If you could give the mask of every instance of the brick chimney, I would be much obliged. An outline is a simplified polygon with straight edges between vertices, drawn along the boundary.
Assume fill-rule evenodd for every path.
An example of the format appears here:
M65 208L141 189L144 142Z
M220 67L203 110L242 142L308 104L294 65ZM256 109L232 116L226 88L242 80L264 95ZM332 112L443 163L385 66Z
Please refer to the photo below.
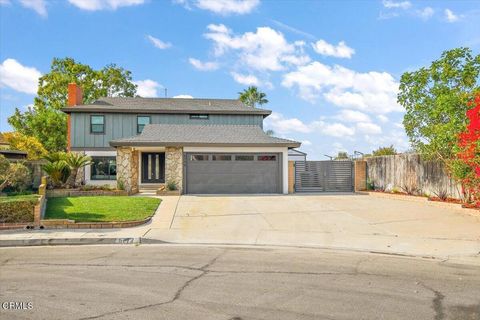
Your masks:
M83 93L81 87L75 83L69 83L68 86L68 93L67 106L70 107L74 107L74 106L83 104ZM71 117L69 112L67 115L67 151L71 151Z
M70 107L83 104L83 92L80 86L75 83L69 83L68 86L68 99L67 106Z

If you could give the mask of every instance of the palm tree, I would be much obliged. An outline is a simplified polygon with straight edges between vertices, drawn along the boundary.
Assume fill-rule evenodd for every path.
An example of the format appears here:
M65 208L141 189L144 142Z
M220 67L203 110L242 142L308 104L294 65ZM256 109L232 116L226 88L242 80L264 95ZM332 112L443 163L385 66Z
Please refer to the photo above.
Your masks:
M242 102L248 106L255 108L257 104L262 105L268 103L268 101L266 98L266 94L262 92L258 91L258 88L254 86L249 86L248 88L241 92L239 92L239 98Z
M265 133L266 135L270 136L274 136L275 132L273 130L269 129L270 130L266 130Z
M68 185L73 187L74 189L76 186L76 182L79 169L83 167L91 164L91 157L83 154L77 153L68 153L65 159L65 163L67 164L71 171L70 175L67 181Z

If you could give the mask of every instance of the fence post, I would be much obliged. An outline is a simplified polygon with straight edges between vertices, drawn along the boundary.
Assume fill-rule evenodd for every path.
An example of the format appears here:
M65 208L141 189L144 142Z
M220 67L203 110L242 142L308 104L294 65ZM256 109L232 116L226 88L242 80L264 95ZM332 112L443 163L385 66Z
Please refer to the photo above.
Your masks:
M359 191L363 191L367 190L367 169L366 171L367 162L363 160L356 160L354 163L354 190L355 192Z

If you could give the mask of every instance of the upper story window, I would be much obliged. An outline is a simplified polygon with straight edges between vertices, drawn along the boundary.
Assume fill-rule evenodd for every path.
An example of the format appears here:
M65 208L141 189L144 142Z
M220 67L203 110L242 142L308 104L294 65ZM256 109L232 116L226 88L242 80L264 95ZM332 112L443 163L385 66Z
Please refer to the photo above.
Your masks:
M137 116L137 133L141 133L146 125L150 124L151 123L151 119L150 116Z
M105 117L102 115L91 115L90 118L90 132L93 133L105 133Z
M190 114L190 119L202 119L204 120L209 119L209 115L207 114Z

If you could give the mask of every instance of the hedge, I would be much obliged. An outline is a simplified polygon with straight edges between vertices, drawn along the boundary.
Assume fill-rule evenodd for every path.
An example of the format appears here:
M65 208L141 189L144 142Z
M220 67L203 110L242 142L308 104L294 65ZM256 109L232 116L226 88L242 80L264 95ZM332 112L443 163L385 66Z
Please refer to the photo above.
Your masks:
M24 223L33 222L34 218L34 207L38 201L38 196L13 196L11 197L0 197L0 223Z

